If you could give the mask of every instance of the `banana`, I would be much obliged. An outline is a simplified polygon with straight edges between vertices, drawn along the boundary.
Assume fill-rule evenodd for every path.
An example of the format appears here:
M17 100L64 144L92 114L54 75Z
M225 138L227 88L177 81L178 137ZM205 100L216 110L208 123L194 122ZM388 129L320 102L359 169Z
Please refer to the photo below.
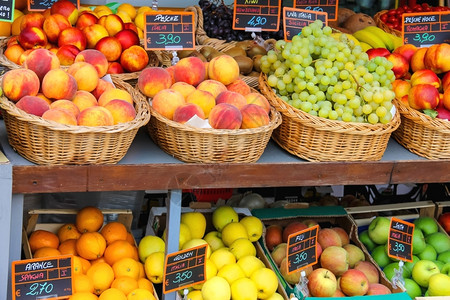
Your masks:
M364 42L360 42L361 49L365 52L370 49L373 49L371 48L373 47L368 44Z
M394 49L394 42L390 35L382 29L376 26L368 26L363 29L364 30L370 32L374 34L382 40L386 47L389 51L393 51Z
M394 50L399 47L403 45L404 43L403 39L401 38L403 37L399 37L389 33L391 36L393 40L394 44Z
M371 47L376 48L386 48L386 47L383 41L376 35L371 32L362 29L353 33L353 36L361 42L364 42L370 45Z

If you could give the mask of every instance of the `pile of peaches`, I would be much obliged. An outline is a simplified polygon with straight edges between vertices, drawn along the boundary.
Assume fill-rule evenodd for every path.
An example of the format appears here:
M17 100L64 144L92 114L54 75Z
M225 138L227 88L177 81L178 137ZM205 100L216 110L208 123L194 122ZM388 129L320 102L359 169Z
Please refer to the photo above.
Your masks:
M41 48L32 50L24 62L24 68L14 69L7 71L2 78L1 86L4 95L20 109L27 113L63 124L69 125L92 126L108 126L131 121L137 116L132 96L128 91L115 87L113 83L102 78L106 74L108 63L105 57L99 50L87 49L79 52L75 58L73 64L67 69L62 69L56 54L46 49Z
M139 74L137 85L142 94L150 98L153 109L166 118L184 124L196 115L200 119L207 120L211 128L218 129L244 129L260 127L269 124L270 104L264 96L250 88L245 81L239 78L239 67L234 58L228 55L220 55L208 62L203 62L200 58L193 56L180 59L176 64L165 69L158 67L148 67Z
M79 10L70 0L59 0L44 12L30 12L18 18L13 25L15 35L10 38L4 51L4 56L17 65L22 65L26 57L33 49L40 48L48 49L56 54L60 61L61 65L66 66L73 64L75 58L78 53L86 49L95 49L103 53L107 59L108 63L107 74L118 74L126 72L135 72L140 71L148 65L149 59L147 52L140 44L140 35L143 35L142 30L133 23L130 16L116 14L105 10L96 12L89 9Z

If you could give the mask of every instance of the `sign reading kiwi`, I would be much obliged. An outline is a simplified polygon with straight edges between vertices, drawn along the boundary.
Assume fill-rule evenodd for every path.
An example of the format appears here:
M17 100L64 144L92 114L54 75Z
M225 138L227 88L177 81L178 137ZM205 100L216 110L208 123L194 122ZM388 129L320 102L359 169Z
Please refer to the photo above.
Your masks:
M283 8L284 36L285 41L291 41L293 36L300 34L302 30L302 28L313 22L317 19L322 20L327 25L327 13L318 11L313 11L309 10L292 8L285 7Z
M43 11L53 6L54 3L58 1L56 0L28 0L28 10L31 11ZM71 2L75 5L78 10L80 7L80 1L78 0L68 0Z
M181 11L173 12L168 11L162 13L157 11L155 12L149 12L145 13L145 19L144 38L145 42L144 46L146 50L168 50L195 49L195 32L193 24L194 22L194 13Z
M331 21L335 21L337 20L338 12L338 0L294 0L294 8L296 8L315 11L326 12L328 15L328 20Z
M450 43L450 11L441 11L439 12L430 12L404 13L402 16L402 35L404 43L414 44L417 47L427 47L435 44L446 43Z
M279 25L281 9L281 0L234 0L233 23L232 30L241 30L257 32L266 31L279 31Z
M393 258L402 260L412 262L412 250L413 234L415 225L412 223L393 217L391 219L388 241L388 256Z
M14 20L14 13L15 1L13 0L4 0L0 2L0 21L4 21L11 22Z
M318 260L317 253L317 236L319 228L319 225L316 225L309 228L290 234L288 238L287 245L287 257L286 261L288 274L290 274L298 270L303 269L311 265L316 264Z

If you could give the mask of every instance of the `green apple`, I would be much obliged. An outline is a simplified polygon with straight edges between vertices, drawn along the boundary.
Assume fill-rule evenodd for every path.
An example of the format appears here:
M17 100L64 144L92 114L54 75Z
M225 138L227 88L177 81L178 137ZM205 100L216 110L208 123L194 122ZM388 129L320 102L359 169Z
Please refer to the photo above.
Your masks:
M442 272L442 269L445 264L445 263L442 262L438 260L434 260L433 262L437 265L440 271Z
M382 269L388 279L391 280L395 274L395 269L398 270L399 270L399 263L397 262L394 262L390 263ZM402 273L402 277L404 278L408 278L411 276L411 272L409 269L403 268L402 267L403 272Z
M426 245L425 239L423 233L420 229L415 228L413 234L412 248L413 254L418 254L422 252L425 249Z
M421 260L417 257L419 256L413 255L412 258L412 262L405 262L404 267L404 269L408 269L408 270L411 275L412 271L412 270L415 264L416 263Z
M386 244L388 239L389 232L390 226L390 219L386 217L378 216L376 218L372 220L370 224L369 223L368 232L369 236L373 242L380 245L381 244Z
M421 216L414 221L415 229L419 228L420 229L421 229L424 235L427 236L438 231L438 226L436 221L434 218L426 216Z
M445 251L447 252L443 252L439 254L438 255L437 260L441 261L445 263L446 263L450 262L450 251Z
M430 277L429 282L428 293L429 291L429 296L446 296L450 295L450 278L448 275L444 274L435 274Z
M446 274L450 276L450 262L446 263L442 266L441 271L441 273Z
M361 232L359 236L360 241L363 243L368 250L369 252L373 250L377 245L373 242L369 236L368 231L369 230L365 230Z
M426 244L426 246L424 250L420 253L419 252L418 257L422 260L429 260L433 261L437 259L437 253L433 246L429 244Z
M405 286L404 286L408 295L413 299L414 299L417 297L418 297L422 296L422 292L421 288L414 280L407 278L405 280Z
M446 233L440 232L436 232L427 236L425 240L427 244L429 244L433 246L437 252L439 254L450 250L450 239Z
M427 288L428 286L430 277L435 274L440 273L438 266L433 262L428 260L421 260L415 264L412 271L412 279L421 286Z
M390 263L392 262L391 258L388 256L385 249L387 247L384 245L378 245L371 253L371 255L377 264L382 268L386 266Z

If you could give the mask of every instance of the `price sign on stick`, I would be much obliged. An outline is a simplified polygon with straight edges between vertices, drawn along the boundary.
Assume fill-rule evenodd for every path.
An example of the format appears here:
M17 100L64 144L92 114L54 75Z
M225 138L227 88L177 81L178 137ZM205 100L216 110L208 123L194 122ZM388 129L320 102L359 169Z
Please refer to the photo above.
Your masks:
M28 0L28 10L31 11L43 11L51 7L58 0ZM71 2L75 5L78 10L80 7L80 1L78 0L68 0Z
M314 264L318 262L316 243L317 245L317 235L319 228L319 224L314 226L297 232L289 235L287 243L287 258L286 263L288 264L287 269L289 274L298 270Z
M145 43L144 45L146 50L195 50L195 45L194 12L176 12L147 12L145 15L145 20L144 37Z
M3 0L1 1L0 2L0 21L3 21L12 22L14 18L14 13L15 1L13 0Z
M337 19L338 4L338 0L294 0L294 8L304 9L308 10L326 12L328 15L328 20L331 21L336 21Z
M405 261L412 262L412 244L413 240L414 224L394 217L392 217L390 225L389 235L388 242L388 255L393 258L398 259Z
M64 255L56 257L51 257L14 261L12 264L12 286L13 300L59 299L66 298L72 294L72 255Z
M166 256L164 273L163 290L164 293L168 293L182 288L186 288L196 284L202 283L206 280L205 275L205 266L207 245L205 244L199 246L176 252Z
M241 30L257 32L266 31L279 31L279 25L281 9L281 0L235 0L234 3L233 20L233 24L232 28L235 30Z
M427 47L435 44L446 43L450 43L450 11L444 11L440 12L431 12L409 13L404 13L402 16L402 35L404 43L412 44L418 47Z
M327 25L327 13L323 12L307 10L303 9L299 9L284 7L283 10L284 34L284 39L287 41L291 41L293 36L300 34L303 27L304 27L318 19L322 20Z

